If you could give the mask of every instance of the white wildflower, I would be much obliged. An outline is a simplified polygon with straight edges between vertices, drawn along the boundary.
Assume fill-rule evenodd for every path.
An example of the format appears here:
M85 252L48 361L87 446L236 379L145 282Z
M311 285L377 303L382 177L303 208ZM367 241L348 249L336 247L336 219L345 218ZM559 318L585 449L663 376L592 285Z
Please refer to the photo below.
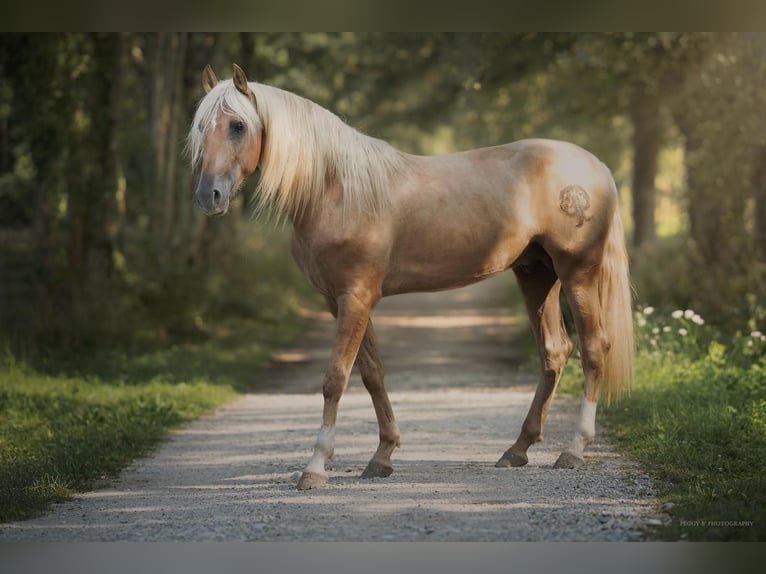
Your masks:
M670 326L665 326L662 328L662 332L667 333L671 332L671 330L672 330Z
M688 335L688 331L685 329L684 328L680 328L679 330L678 328L678 333L682 336L686 336Z
M683 314L684 318L688 319L692 319L692 318L695 314L695 313L693 310L689 309L686 310L685 310Z
M651 339L650 342L651 345L656 347L657 345L657 340L655 339Z
M658 327L654 327L652 330L652 334L656 335L660 333L660 329Z
M755 330L750 333L750 335L752 338L759 339L763 336L763 333L761 331Z
M747 341L747 345L748 347L752 347L753 345L753 340L751 339Z
M697 324L698 325L704 325L705 321L704 320L700 315L696 314L691 318L691 319L693 323Z
M648 306L643 309L643 313L648 316L649 315L651 315L654 311L656 309L652 308L654 307Z
M680 319L682 316L683 318L684 312L681 310L676 310L671 313L672 318L676 319Z
M642 317L638 317L637 322L638 326L641 327L645 326L647 324L646 320Z

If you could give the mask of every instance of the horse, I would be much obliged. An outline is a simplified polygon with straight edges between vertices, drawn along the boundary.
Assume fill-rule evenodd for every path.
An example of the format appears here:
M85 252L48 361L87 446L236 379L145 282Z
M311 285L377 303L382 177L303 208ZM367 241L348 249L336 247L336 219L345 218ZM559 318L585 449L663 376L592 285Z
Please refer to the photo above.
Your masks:
M206 215L223 215L245 179L259 169L255 209L275 210L292 225L291 254L307 278L324 297L337 325L322 390L324 400L321 424L312 455L296 486L300 490L322 487L329 481L325 463L333 456L338 405L355 363L372 400L379 428L379 443L361 478L387 477L393 472L392 453L400 444L400 433L384 382L384 371L370 314L382 297L409 292L431 292L462 287L510 269L516 276L535 336L541 367L541 377L518 437L494 465L498 467L518 467L528 464L528 448L543 439L543 428L561 373L574 348L564 323L560 299L562 291L570 307L579 342L584 384L578 420L571 443L554 462L557 469L584 466L584 451L594 441L596 408L600 398L615 399L630 387L633 377L633 326L628 261L615 181L608 167L588 151L571 143L546 139L530 139L438 156L419 156L399 151L384 141L364 135L318 104L285 90L248 80L243 70L234 63L232 79L219 81L209 64L201 75L205 94L199 101L187 139L193 166L200 171L194 201Z

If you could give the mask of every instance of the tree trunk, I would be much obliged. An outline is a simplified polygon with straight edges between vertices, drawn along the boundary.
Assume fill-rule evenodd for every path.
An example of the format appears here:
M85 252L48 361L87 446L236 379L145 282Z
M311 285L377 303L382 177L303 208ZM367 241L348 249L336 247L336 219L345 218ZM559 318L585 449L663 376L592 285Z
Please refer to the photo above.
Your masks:
M4 40L0 42L0 175L11 170L11 152L9 144L9 126L8 119L12 109L12 82L6 69L6 61L7 55L11 50L14 43L15 39L8 41Z
M104 190L108 193L104 221L104 237L111 259L110 271L116 266L120 266L123 260L121 242L121 233L126 211L126 200L127 186L122 158L123 112L124 80L128 67L127 63L129 34L119 33L113 49L112 62L112 78L109 96L108 139L108 151L104 171Z
M10 171L11 162L11 158L9 146L8 127L8 118L4 116L0 118L0 174Z
M755 164L752 186L755 203L755 241L760 253L760 257L763 262L766 262L766 145L758 149L756 153Z
M84 244L86 260L90 268L98 274L107 277L111 276L117 260L116 241L120 224L120 203L124 204L125 187L120 156L122 125L122 105L126 51L126 37L122 34L97 34L92 37L94 68L90 86L91 125L87 139L83 143L91 151L79 157L86 164L96 162L86 177Z
M701 139L697 132L696 120L684 104L686 100L683 96L671 110L674 121L684 138L684 168L686 183L686 200L689 225L689 236L701 251L705 251L706 215L706 206L707 202L704 196L706 188L704 180L699 174L697 167L698 157L700 155Z
M161 32L151 36L149 43L151 53L150 80L151 85L150 130L154 163L153 168L153 176L150 186L149 203L147 207L152 216L152 229L157 248L161 253L164 237L163 228L165 219L163 209L165 205L164 188L164 180L167 166L166 155L167 151L168 109L168 81L165 62L170 41L170 33Z
M253 32L244 32L240 34L241 59L242 58L241 65L250 79L259 77L258 70L255 69L255 44Z
M162 234L163 244L171 250L164 250L160 253L171 254L177 246L178 238L177 222L178 218L176 197L179 192L176 182L177 168L177 160L180 153L179 146L179 126L183 120L184 95L183 91L184 67L187 49L187 33L175 34L172 39L170 60L172 60L172 66L168 72L172 83L169 90L167 142L167 158L163 182L165 199L163 229Z
M179 125L182 120L184 99L183 88L183 74L187 48L187 33L160 33L151 39L150 45L153 52L152 57L151 108L150 119L154 160L154 175L152 189L152 197L156 199L150 207L157 215L154 221L154 236L159 262L164 264L170 259L175 242L176 222L178 218L176 196L178 192L176 184L177 158L179 154Z
M708 242L706 238L708 220L707 215L709 208L709 202L705 196L706 190L705 182L698 175L698 160L700 144L699 139L692 126L683 121L677 121L678 125L684 137L684 167L686 182L687 211L689 222L689 233L691 238L703 254L709 259L713 255L706 246Z
M661 137L661 131L659 115L660 109L660 98L656 93L652 93L646 84L637 84L633 90L630 109L633 126L633 169L632 188L634 229L633 242L635 247L655 243L657 238L655 216L656 196L655 181Z

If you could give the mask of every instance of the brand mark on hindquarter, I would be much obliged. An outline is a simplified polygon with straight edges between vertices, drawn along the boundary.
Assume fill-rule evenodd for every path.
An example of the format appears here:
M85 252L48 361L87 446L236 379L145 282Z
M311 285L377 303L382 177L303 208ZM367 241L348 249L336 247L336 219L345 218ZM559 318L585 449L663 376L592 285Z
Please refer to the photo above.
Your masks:
M572 216L577 218L577 227L581 227L586 222L591 220L593 216L588 216L586 213L590 207L590 199L585 189L578 185L570 185L563 188L560 193L560 209L567 215Z

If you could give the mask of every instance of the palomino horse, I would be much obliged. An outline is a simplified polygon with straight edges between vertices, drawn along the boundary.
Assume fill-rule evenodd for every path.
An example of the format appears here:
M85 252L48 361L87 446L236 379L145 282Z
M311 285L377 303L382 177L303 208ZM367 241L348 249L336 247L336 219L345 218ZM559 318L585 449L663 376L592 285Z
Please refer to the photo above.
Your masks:
M206 95L199 103L188 138L193 164L202 163L195 203L207 214L224 214L242 182L259 167L258 206L275 208L293 224L293 257L313 285L324 295L338 325L323 385L324 404L322 422L312 456L296 488L318 488L329 480L324 464L333 454L337 408L355 361L374 405L381 442L361 477L385 477L392 473L391 453L400 443L400 434L384 384L384 373L371 320L371 312L381 297L408 292L445 290L471 284L511 268L518 279L536 338L543 374L518 438L495 464L499 467L526 465L529 446L542 440L543 427L561 372L574 348L563 323L559 297L562 289L571 308L579 340L585 381L579 419L571 445L558 457L555 467L572 468L584 464L584 449L594 439L596 408L602 382L608 399L630 385L633 367L633 333L628 264L615 184L609 169L590 153L568 142L534 139L435 157L423 157L399 152L383 141L363 135L320 106L294 94L248 80L235 63L233 79L219 82L209 65L202 76Z

